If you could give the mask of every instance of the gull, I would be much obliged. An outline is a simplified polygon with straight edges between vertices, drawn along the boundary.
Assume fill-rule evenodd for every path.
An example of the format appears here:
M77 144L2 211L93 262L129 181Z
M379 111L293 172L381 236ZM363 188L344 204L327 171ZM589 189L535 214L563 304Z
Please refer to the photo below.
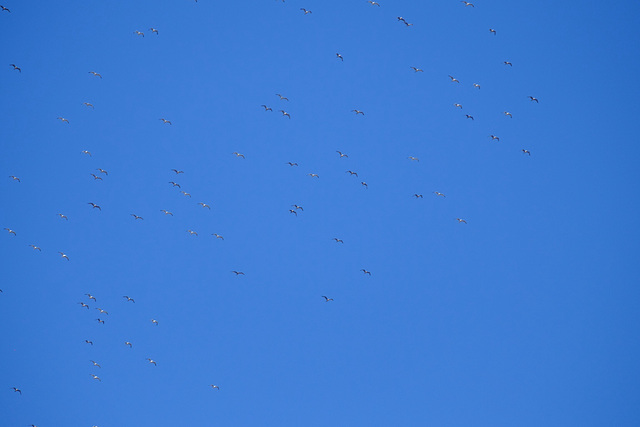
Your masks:
M84 105L93 109L94 109L94 105L88 102L83 102L83 106Z
M86 304L82 302L77 303L79 304L83 307L89 309L89 305Z
M21 390L15 387L12 387L12 388L14 392L18 392L18 393L22 394Z
M170 169L177 174L177 175L181 173L183 173L185 172L180 170L174 169Z
M156 33L157 36L159 33L157 29L153 28L149 28L149 32L150 31L154 33Z
M186 196L191 197L191 194L184 191L181 191L182 194Z
M473 82L473 86L479 89L481 88L480 84L474 83Z
M157 364L153 359L149 358L145 359L148 360L150 364L154 364L154 366L157 366Z
M452 76L451 75L447 76L450 78L452 82L455 82L460 83L459 80L458 80Z
M349 170L344 173L350 173L350 175L356 175L354 176L358 177L358 174L356 172Z
M143 33L139 31L134 31L135 34L140 36L144 37L144 33Z
M89 340L85 340L85 343L87 343L91 345L93 345L93 342Z
M99 318L96 318L98 319L94 319L99 323L104 324L105 322L105 321Z
M171 125L172 124L171 121L163 118L158 119L160 120L164 123L162 124L167 124Z
M473 7L475 6L471 3L463 0L461 0L462 4L463 2L465 6L469 6Z
M368 189L368 184L366 182L362 181L361 184L362 185L366 188Z
M410 68L414 70L414 72L423 72L423 70L416 67L411 66Z
M142 220L145 219L135 214L130 214L130 216L133 216L135 220L139 220L138 219Z
M293 207L297 210L301 210L304 211L303 207L295 204L291 206Z
M283 116L287 116L290 120L291 117L290 114L283 110L279 110L279 112L281 112Z
M243 157L241 158L245 159L245 156L243 154L236 152L231 153L237 156L235 157Z
M460 223L462 223L467 224L466 220L460 218L456 218L456 220Z
M21 68L17 66L14 64L8 64L13 67L13 69L18 71L21 72Z
M397 17L397 20L402 22L406 22L406 20L402 17Z
M93 295L89 294L85 294L85 296L86 296L91 300L97 301L95 297Z
M418 198L423 198L423 195L421 194L417 194L417 193L413 195L413 197Z
M311 14L312 12L304 8L299 9L302 11L303 11L305 15L307 14Z
M29 246L33 248L35 250L41 251L41 248L35 245L31 244Z
M340 61L344 61L344 59L341 54L337 53L336 54L337 58L340 59L342 60Z
M435 191L434 190L434 194L437 196L447 197L445 195L445 194Z
M294 162L287 162L287 164L289 164L291 166L298 166L298 164Z
M1 5L0 6L0 11L6 11L10 13L12 12L7 8Z
M508 117L512 118L512 114L509 112L506 111L504 112L505 116L510 116Z
M9 234L13 234L15 236L17 235L15 231L11 229L7 228L4 228L4 230L6 230Z
M160 211L162 212L166 215L170 215L173 216L173 213L163 209L163 210Z
M128 341L124 341L126 342L124 344L130 347L131 349L132 347L132 343Z
M102 78L101 74L94 71L92 71L88 72L94 76L98 77L102 79Z
M356 115L361 114L364 116L364 112L356 109L350 111L357 113L356 114Z
M363 273L363 274L367 274L371 276L371 272L366 270L367 269L361 269L360 271L364 272Z
M93 210L94 209L96 208L100 210L101 210L101 207L98 205L92 202L88 202L90 203L86 203L92 205Z
M319 178L319 175L314 173L308 173L310 174L306 174L309 176Z
M532 96L528 96L531 101L534 102L539 103L539 100L536 98Z
M336 238L331 239L337 242L335 243L344 243L342 239Z
M494 35L498 34L497 33L495 29L490 28L489 31Z
M504 64L512 67L512 63L508 61L503 61Z
M127 302L130 302L128 301L135 303L134 299L129 297L130 296L124 296L122 297L127 299Z
M493 140L501 141L500 140L500 138L492 134L491 136L490 134L490 138Z
M289 101L289 99L280 94L276 94L276 96L277 96L281 99L279 100L284 100Z
M157 326L158 325L158 321L154 319L151 319L151 322Z
M246 274L240 271L236 271L234 270L231 272L236 274L236 276L240 275L244 275Z
M372 5L374 5L380 7L380 4L376 2L371 0L367 0L368 3Z
M99 171L101 171L99 172L106 174L104 175L108 175L108 172L106 170L99 168L95 169Z
M333 298L328 298L327 296L323 296L321 297L325 299L325 302L333 301Z
M260 106L263 107L265 110L265 112L269 111L273 111L272 108L269 107L263 104L263 105Z
M531 154L529 150L524 149L520 150L525 154L529 155L530 156Z
M202 206L204 208L208 208L209 210L211 209L209 205L205 203L201 202L198 202L198 204Z
M61 117L57 117L58 120L61 120L61 122L67 122L65 123L69 124L69 120L68 120L65 118Z
M101 380L97 375L93 374L91 374L92 378L95 380L101 381Z
M215 385L214 386L213 384L209 386L213 388L211 389L215 389L219 390L220 388L219 386Z
M410 159L412 161L418 161L419 163L419 158L411 156L409 156L408 159Z
M176 187L181 188L181 186L175 182L171 181L172 182L167 182L171 184L172 184L173 187Z
M213 235L218 239L224 240L224 237L223 236L216 233L212 233L212 235Z
M297 211L292 209L289 209L289 212L295 214L297 217Z
M187 232L191 235L199 236L198 235L198 233L192 230L187 230Z
M89 175L93 176L94 180L103 180L102 177L96 175L92 173Z
M472 116L468 114L464 115L466 116L466 118L473 120L474 120L473 116Z
M90 156L91 157L92 155L90 154L92 153L86 150L84 150L80 153L85 154L86 154Z
M462 109L463 108L461 104L457 103L454 103L453 105L458 108Z
M92 366L95 366L101 368L101 366L96 362L92 360L89 361L94 365Z
M13 180L16 181L21 182L19 178L15 176L11 175L12 176L8 176Z
M348 155L343 153L340 151L336 151L340 156L340 158L345 157L349 158L348 157Z

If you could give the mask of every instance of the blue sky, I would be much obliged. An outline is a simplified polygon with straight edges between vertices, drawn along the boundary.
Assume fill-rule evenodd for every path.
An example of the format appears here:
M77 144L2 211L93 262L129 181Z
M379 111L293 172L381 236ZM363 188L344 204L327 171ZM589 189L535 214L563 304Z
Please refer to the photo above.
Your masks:
M216 1L6 2L0 15L1 89L0 225L16 232L0 234L3 275L0 298L0 405L7 426L132 426L136 425L319 426L496 426L639 425L638 316L638 147L634 124L639 113L637 3L475 1L474 9L454 0L431 2L380 0L380 8L359 0ZM295 216L288 211L294 203L305 208ZM175 180L190 198L168 183Z

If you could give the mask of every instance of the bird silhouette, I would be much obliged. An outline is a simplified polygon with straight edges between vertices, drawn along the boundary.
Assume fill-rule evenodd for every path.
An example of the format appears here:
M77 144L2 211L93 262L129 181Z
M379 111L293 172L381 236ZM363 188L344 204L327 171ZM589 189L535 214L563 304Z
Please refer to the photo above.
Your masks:
M240 271L237 271L233 270L232 273L234 273L236 276L241 275L245 275L245 273Z
M11 229L7 228L4 228L4 230L6 230L9 234L13 234L15 236L17 235L15 231Z
M31 244L29 246L33 248L35 250L41 251L41 248L35 245Z
M185 172L180 170L175 169L171 169L172 171L176 173L176 175L183 173Z
M451 75L447 76L451 79L451 82L455 82L460 83L459 80L458 80L452 76Z
M531 154L529 150L524 149L520 150L525 154L529 155L530 156Z
M61 121L63 123L67 122L65 123L69 124L70 123L69 120L68 120L65 118L61 117L57 117L57 119Z
M415 71L413 72L423 72L423 70L419 68L413 66L409 67Z
M327 296L323 296L321 297L325 299L325 302L333 301L333 298L328 298Z
M336 52L336 57L342 61L343 63L344 59L343 56L341 54L337 53Z
M21 68L19 67L14 64L8 64L13 67L13 69L21 73Z
M311 11L304 8L299 9L304 12L305 15L313 13Z
M149 28L149 32L150 31L156 34L157 35L159 35L159 33L157 29L153 28Z
M283 117L285 116L289 118L289 119L291 118L290 114L283 110L279 110L279 112L281 112Z
M294 162L287 162L287 164L289 164L291 166L298 166L298 164Z
M90 202L86 203L91 205L93 209L97 209L96 208L100 210L101 212L101 207L98 205L92 202Z
M135 303L135 300L132 298L128 296L123 296L123 298L127 299L127 302L131 302Z
M357 113L356 114L356 115L360 114L364 116L365 115L363 111L355 109L350 111Z
M348 155L340 151L336 151L340 156L340 158L345 157L349 158L348 157Z
M273 109L269 107L268 106L263 104L263 105L260 106L263 107L265 110L265 112L269 111L273 111Z
M169 120L162 118L158 119L160 120L164 123L162 124L167 124L172 125L172 122Z
M529 99L533 102L539 103L539 100L536 98L532 96L528 96Z
M133 216L135 220L139 220L138 219L142 220L145 219L135 214L130 214L130 216Z
M124 341L126 342L124 344L130 347L131 349L132 347L132 343L128 341Z
M342 239L336 238L331 239L333 240L337 243L344 243Z
M456 218L456 220L460 223L468 224L467 223L467 221L463 219L459 218Z
M90 71L89 73L96 77L99 77L101 80L102 78L101 74L94 71Z
M212 233L212 235L214 235L216 239L219 239L224 240L224 237L223 236L216 233Z
M363 273L363 274L367 274L371 276L371 272L366 270L367 269L361 269L360 271L364 272Z
M136 35L144 37L144 33L139 31L134 31L134 32Z
M85 296L87 296L89 300L92 300L97 301L95 297L93 295L89 294L85 294Z

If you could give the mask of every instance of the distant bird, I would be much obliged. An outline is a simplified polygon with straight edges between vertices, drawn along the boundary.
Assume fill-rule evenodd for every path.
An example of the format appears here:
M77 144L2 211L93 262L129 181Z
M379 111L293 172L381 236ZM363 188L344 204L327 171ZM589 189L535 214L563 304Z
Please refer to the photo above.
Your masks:
M423 72L423 70L416 67L411 66L410 68L414 70L414 72Z
M287 164L289 164L291 166L298 166L298 164L294 162L287 162Z
M22 394L22 391L19 389L15 387L12 387L12 388L14 392L18 392L18 393Z
M92 378L95 380L101 381L101 380L97 375L91 374Z
M183 173L185 172L180 170L174 169L170 169L177 174L177 175L181 173Z
M212 235L214 235L216 239L219 239L224 240L224 237L223 236L216 233L212 233Z
M279 110L279 112L281 112L283 116L287 116L290 120L291 117L290 114L283 110Z
M132 343L128 341L124 341L126 342L124 344L130 347L131 349L132 347Z
M134 299L129 297L130 296L124 296L122 297L127 299L127 302L131 302L135 303Z
M13 234L15 236L17 235L15 231L11 229L7 228L4 228L4 230L6 230L9 234Z
M204 208L208 208L209 210L211 209L209 205L205 203L201 202L198 202L198 204L202 206Z
M312 13L311 11L304 8L299 9L304 12L305 16L306 14L310 14Z
M102 173L106 175L108 175L108 172L106 170L99 168L95 169Z
M458 108L462 109L463 108L461 104L457 103L454 103L453 105Z
M491 136L490 134L490 138L493 140L497 140L499 143L500 139L500 138L492 134Z
M471 3L463 0L461 0L462 4L463 2L465 6L469 6L473 7L475 6Z
M135 214L129 214L134 217L135 220L139 220L138 219L142 220L145 219Z
M296 204L292 205L292 208L293 206L296 210L300 210L304 211L303 207Z
M368 3L372 5L380 7L380 4L376 2L371 0L367 0Z
M474 120L474 117L468 114L464 115L466 116L466 118L473 120Z
M193 236L193 235L198 236L198 233L192 230L187 230L188 233Z
M533 102L539 103L539 100L536 98L532 96L528 96L529 99Z
M367 274L371 276L371 272L366 270L367 269L361 269L360 271L364 272L363 273L363 274Z
M17 66L14 64L8 64L13 67L13 69L18 71L21 72L21 68Z
M504 114L504 115L509 117L512 118L512 114L509 112L505 111Z
M358 177L358 174L356 172L349 170L347 171L346 172L346 173L350 173L350 175L356 175L354 176Z
M156 33L156 35L159 35L159 33L157 29L153 28L149 28L149 32L150 31L154 33Z
M234 270L231 272L236 274L236 276L240 275L244 275L246 274L240 271L236 271Z
M102 177L96 175L92 173L90 174L94 179L95 180L103 180Z
M101 368L101 366L96 362L92 360L89 361L94 365L92 366L95 366Z
M88 202L90 203L86 203L92 205L93 210L94 209L96 208L100 210L101 212L101 207L98 205L92 202Z
M417 194L417 193L413 195L413 197L418 198L423 198L423 195L421 194Z
M309 176L319 178L319 175L314 173L308 173L310 174L306 174Z
M245 156L243 154L236 152L231 153L237 156L235 157L243 157L241 158L245 159Z
M92 157L91 152L87 151L88 150L84 150L80 153L85 154L86 154L90 156L91 157Z
M437 196L447 197L445 195L445 194L435 191L434 190L434 194Z
M335 243L344 243L342 239L336 238L331 239L337 242Z
M495 29L491 29L490 27L489 31L494 35L498 34L497 33Z
M160 211L162 212L166 215L170 215L173 216L173 213L163 209L163 210Z
M298 214L296 210L290 209L289 208L289 212L295 214L297 217L297 213Z
M1 5L0 6L0 11L6 11L10 13L12 12L7 8Z
M412 161L418 161L419 163L419 158L411 156L409 156L408 159Z
M136 35L144 37L144 33L139 31L134 31L134 32Z
M511 66L512 68L512 63L508 61L506 61L502 62L506 65Z
M90 308L89 305L86 304L82 302L77 303L79 304L84 308L90 309L88 308Z
M96 318L98 319L94 319L99 323L104 324L105 322L105 321L99 318Z
M529 150L524 149L520 150L525 154L529 155L530 156L531 154Z
M397 17L397 20L401 22L406 22L406 20L402 17Z
M269 107L263 104L263 105L260 106L263 107L265 110L265 112L269 111L273 111L272 108Z
M451 79L451 82L455 82L460 83L459 80L458 80L452 76L451 75L447 76Z
M11 175L12 176L8 176L13 180L16 181L21 182L19 178L15 176Z
M160 120L164 123L162 124L167 124L172 125L171 121L163 118L158 119Z
M341 61L344 61L344 59L342 55L338 53L336 53L336 57L339 59L341 59Z
M327 296L323 296L321 297L325 299L325 302L333 301L333 298L328 298Z
M475 83L473 83L473 86L479 89L482 87L478 84L476 83Z
M157 364L153 359L149 358L145 359L148 360L150 364L155 364L153 365L157 366Z
M102 79L102 78L101 74L94 71L92 71L88 72L94 76L98 77Z
M69 120L68 120L65 118L61 117L57 117L57 119L64 123L65 121L68 125L69 124Z
M158 325L158 321L154 319L151 319L151 321L153 324L157 326Z
M85 296L86 296L91 300L97 301L95 297L93 295L89 294L85 294Z
M343 153L340 151L336 151L340 156L340 158L345 157L349 158L348 157L348 155L344 153Z
M31 244L29 246L33 248L35 250L41 251L41 248L35 245Z
M366 182L362 181L361 184L363 186L368 189L368 184Z
M415 24L404 21L405 26L410 27L408 26L412 26Z
M178 183L171 181L172 182L167 182L171 184L172 184L173 187L176 187L181 188L181 187Z
M92 345L93 345L93 342L89 340L85 340L85 343Z
M460 218L456 218L456 220L460 223L462 223L467 224L466 220Z
M187 192L183 191L181 191L182 194L188 197L191 197L191 194Z
M219 390L220 388L219 386L215 385L214 386L213 384L209 386L213 388L211 389L215 389Z
M356 115L360 114L364 116L364 112L356 109L350 111L357 113L356 114Z
M289 101L290 100L286 97L280 94L276 94L276 97L277 95L280 99L281 100Z

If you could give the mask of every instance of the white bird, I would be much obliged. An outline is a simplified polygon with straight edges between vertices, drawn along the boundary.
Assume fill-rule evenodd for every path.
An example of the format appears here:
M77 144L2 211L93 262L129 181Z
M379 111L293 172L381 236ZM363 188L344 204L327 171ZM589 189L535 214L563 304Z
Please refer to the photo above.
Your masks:
M185 172L180 170L174 169L170 169L173 171L178 175L178 174L183 173Z
M151 319L151 321L154 325L158 325L158 321L154 319Z
M164 123L162 124L167 124L171 125L172 124L171 121L163 118L158 119L160 120Z
M139 31L134 31L134 32L136 35L144 37L144 33Z
M131 349L132 347L132 343L128 341L124 341L126 342L124 344L130 347Z
M96 310L98 310L101 314L105 314L108 315L109 313L104 310L100 308L96 308Z
M511 66L512 68L512 63L508 61L506 61L502 62L506 65Z
M17 235L15 231L11 229L7 228L4 228L4 230L6 230L9 234L13 234L15 236Z
M460 83L459 80L458 80L452 76L451 75L447 76L451 79L451 82L455 82Z
M29 246L33 248L35 250L41 251L41 248L35 245L31 244Z
M500 138L494 135L490 135L490 138L493 140L497 140L499 143L500 139Z
M340 158L345 157L349 158L348 157L348 155L343 153L340 151L336 151L340 156Z
M90 203L86 203L92 205L93 210L94 209L96 208L100 210L101 212L101 207L98 205L92 202L88 202Z
M88 72L94 76L98 77L102 79L102 78L101 74L94 71L92 71Z
M529 155L530 156L531 154L529 150L524 149L520 150L525 154Z
M158 35L159 33L157 29L153 28L149 28L150 31L157 34Z
M219 386L215 385L211 384L213 385L209 385L213 388L211 389L215 389L219 390L220 388Z
M62 219L68 220L68 217L65 215L61 213L56 214Z
M240 157L244 159L245 159L245 155L242 154L237 152L236 152L231 153L237 156L235 157Z
M289 101L290 100L286 97L280 94L276 94L276 97L277 95L280 99L281 100Z
M90 174L94 179L95 180L103 180L102 177L96 175L92 173Z
M504 113L506 117L507 116L511 118L512 118L512 114L509 112L505 111Z
M97 301L95 297L93 295L89 294L84 294L91 300Z
M357 113L356 114L356 115L360 114L364 116L364 112L356 109L350 111Z
M456 218L456 220L460 223L462 223L467 224L466 220L460 218Z
M134 217L135 220L139 220L138 219L142 220L145 219L135 214L129 214Z
M187 230L187 232L191 235L199 236L198 235L198 233L192 230Z
M495 29L490 28L489 31L494 35L498 34L497 33Z
M205 203L201 202L198 202L198 204L202 206L204 208L208 208L209 210L211 209L209 205Z
M224 240L224 237L223 236L216 233L211 234L213 235L218 239Z
M265 112L269 111L273 111L273 109L269 107L268 106L263 104L263 105L260 106L263 107L265 110Z
M89 361L94 365L92 366L95 366L101 368L101 366L96 362L92 360Z
M339 59L341 59L341 61L344 61L344 59L341 54L337 53L336 52L336 57Z
M423 70L416 67L411 66L410 68L414 70L414 72L423 72Z
M173 213L163 209L160 211L162 212L166 215L170 215L173 216Z
M311 11L304 8L299 9L304 12L305 16L306 14L310 14L312 13Z
M127 299L127 302L131 302L135 303L134 299L129 297L130 296L124 296L122 297Z
M461 104L457 103L454 103L453 105L458 108L462 109L463 108Z
M325 299L325 302L334 301L334 299L332 298L328 298L327 296L323 296L321 297Z
M536 98L532 96L528 96L531 101L534 102L539 103L539 100Z
M61 117L57 117L57 119L64 123L65 121L68 125L69 124L69 120L68 120L65 118Z
M182 194L186 196L191 198L191 194L187 192L183 191L181 191Z
M85 154L86 154L90 156L91 157L92 155L90 154L92 153L86 150L84 150L80 153Z
M290 120L291 117L290 114L283 110L279 110L279 112L281 112L283 116L287 116Z
M480 84L474 83L473 82L473 86L479 89L481 88Z
M434 194L437 196L447 197L445 195L445 194L435 191L434 190Z
M101 381L101 380L97 375L91 374L92 378L95 380Z
M94 109L94 105L88 102L83 102L83 106L84 105L93 109Z
M99 168L95 169L106 175L108 175L108 172L106 170Z
M419 158L411 156L409 156L408 159L410 159L412 161L418 161L419 163Z
M368 3L372 5L380 7L380 4L372 0L367 0Z
M319 178L319 175L314 173L308 173L310 174L306 174L309 176Z
M463 0L461 0L462 4L463 2L465 6L469 6L473 7L475 6L471 3Z
M152 360L154 359L149 358L145 359L148 360L150 364L154 364L156 367L157 365L156 361Z

